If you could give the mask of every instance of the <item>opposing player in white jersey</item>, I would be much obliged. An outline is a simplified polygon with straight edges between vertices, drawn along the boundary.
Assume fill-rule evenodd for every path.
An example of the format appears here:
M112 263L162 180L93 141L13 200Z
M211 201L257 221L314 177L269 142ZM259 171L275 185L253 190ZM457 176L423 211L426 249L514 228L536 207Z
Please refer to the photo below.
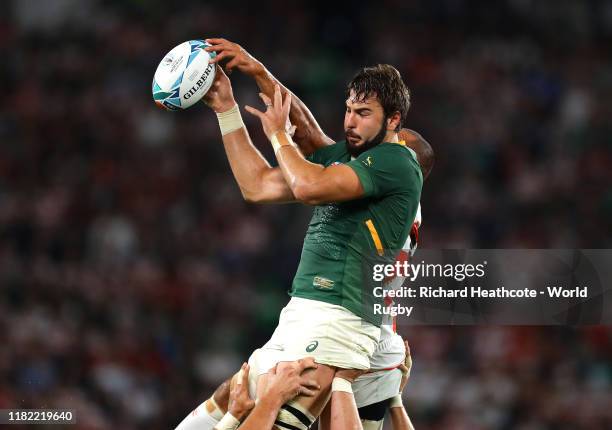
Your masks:
M385 414L388 409L403 407L401 396L402 386L402 380L406 381L411 366L405 364L406 359L411 361L410 351L408 345L396 331L396 317L385 314L381 328L381 336L375 352L370 361L370 371L356 379L352 386L358 411L364 430L381 430ZM422 224L421 207L420 204L412 226L410 234L402 250L397 258L400 261L409 261L416 250L418 243L418 230ZM388 280L387 289L400 289L405 279L396 277ZM394 303L390 300L386 304L391 307Z

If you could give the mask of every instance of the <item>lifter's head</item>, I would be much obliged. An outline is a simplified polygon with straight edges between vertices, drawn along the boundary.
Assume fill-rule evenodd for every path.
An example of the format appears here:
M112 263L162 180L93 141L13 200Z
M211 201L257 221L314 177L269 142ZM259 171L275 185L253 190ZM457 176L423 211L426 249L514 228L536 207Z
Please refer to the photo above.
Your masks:
M417 156L417 161L419 162L422 172L424 181L428 177L434 164L435 156L433 149L429 143L418 133L410 129L402 128L399 133L399 138L405 142L406 146L414 150Z
M410 92L403 82L397 69L389 65L379 65L362 69L347 86L346 95L346 110L344 124L347 146L351 155L356 156L386 140L390 140L394 133L399 131L406 117L410 104Z

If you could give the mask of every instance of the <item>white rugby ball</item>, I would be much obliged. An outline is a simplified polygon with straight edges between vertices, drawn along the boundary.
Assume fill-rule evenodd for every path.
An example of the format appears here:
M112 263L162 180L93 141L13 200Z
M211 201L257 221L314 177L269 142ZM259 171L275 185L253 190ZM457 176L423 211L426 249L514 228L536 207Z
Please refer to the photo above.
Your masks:
M211 86L215 77L215 64L209 64L209 60L215 56L214 52L210 53L204 50L209 44L202 40L191 40L182 43L171 50L161 61L155 72L152 87L153 98L156 104L165 110L180 110L185 109L195 104L204 96Z

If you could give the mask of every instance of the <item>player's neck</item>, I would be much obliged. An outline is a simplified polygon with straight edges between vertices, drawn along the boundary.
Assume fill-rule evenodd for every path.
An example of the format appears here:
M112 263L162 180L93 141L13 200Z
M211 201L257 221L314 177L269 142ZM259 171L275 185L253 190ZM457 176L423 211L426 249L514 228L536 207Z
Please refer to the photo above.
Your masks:
M399 141L398 133L394 131L387 131L387 132L383 141L386 142L394 143L398 143Z

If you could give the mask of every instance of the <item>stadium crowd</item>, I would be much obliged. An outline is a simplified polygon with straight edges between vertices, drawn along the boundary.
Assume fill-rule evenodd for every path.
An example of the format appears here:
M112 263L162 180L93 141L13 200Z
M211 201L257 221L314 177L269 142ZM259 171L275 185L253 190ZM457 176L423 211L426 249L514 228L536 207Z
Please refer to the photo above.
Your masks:
M344 86L361 66L385 61L397 66L413 93L407 126L420 132L436 149L437 162L423 190L423 225L420 236L422 248L612 248L612 55L612 5L606 1L576 2L509 0L494 2L352 2L340 9L321 2L250 2L230 9L221 2L197 2L62 0L42 2L12 0L0 18L1 79L5 93L0 108L0 408L75 408L79 429L168 429L174 426L271 335L295 270L311 209L294 205L258 207L244 203L229 171L214 114L203 105L178 113L158 111L151 98L151 77L164 53L183 40L220 35L241 44L307 103L330 137L342 139ZM610 327L416 327L402 332L411 343L415 364L405 396L407 409L418 429L600 430L612 427L612 333ZM258 105L255 84L234 72L231 76L239 102ZM244 114L252 136L270 160L274 158L257 123Z

